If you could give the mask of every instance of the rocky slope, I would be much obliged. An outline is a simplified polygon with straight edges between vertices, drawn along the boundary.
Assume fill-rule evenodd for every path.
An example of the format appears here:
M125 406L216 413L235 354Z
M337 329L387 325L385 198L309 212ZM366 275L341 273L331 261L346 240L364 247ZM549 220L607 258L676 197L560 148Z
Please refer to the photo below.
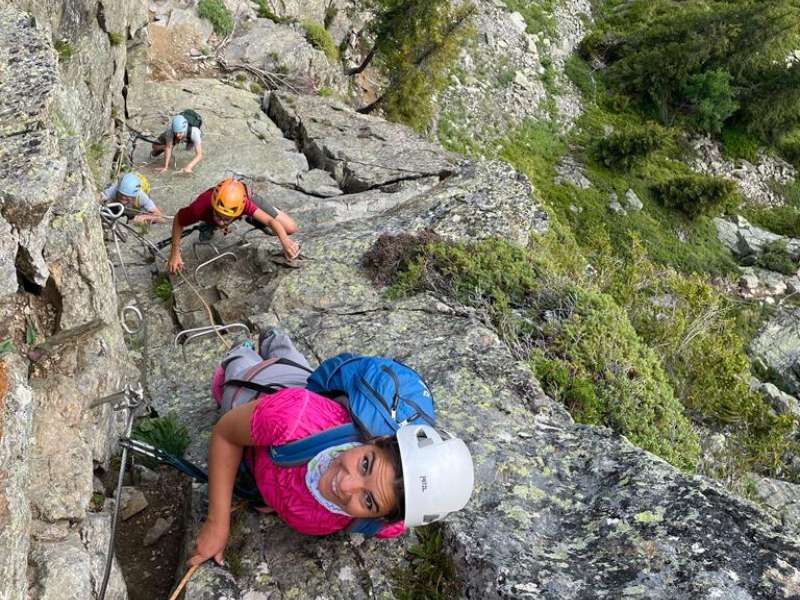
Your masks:
M532 232L547 230L546 217L534 201L527 180L500 162L465 162L396 125L356 114L337 103L313 97L274 93L262 98L209 80L155 83L131 93L131 111L137 126L158 128L147 107L171 108L191 105L207 115L208 158L193 176L152 173L158 201L171 213L203 188L230 172L239 173L299 219L304 260L298 270L279 265L277 242L242 227L215 245L237 256L203 269L193 280L225 323L241 322L253 331L277 324L289 331L313 363L342 350L392 354L424 372L442 409L443 426L468 439L478 466L476 493L468 509L445 523L445 548L460 568L465 598L694 597L792 597L800 563L800 548L776 522L707 479L687 477L605 430L575 425L560 405L543 395L533 375L472 312L427 295L390 302L367 280L358 263L380 233L416 232L429 228L449 239L465 241L498 235L524 245ZM188 599L325 596L335 598L393 597L396 571L407 566L402 552L412 540L381 542L339 535L313 541L289 531L276 517L240 513L229 555L237 574L206 564L188 585ZM176 409L195 436L188 454L201 462L216 410L208 395L208 376L225 347L213 336L190 343L179 352L172 344L173 310L181 328L208 322L192 291L177 281L172 307L153 302L147 314L159 324L151 366L153 399L159 411ZM215 251L187 240L184 249L190 274ZM194 487L191 531L204 513L204 487ZM143 293L150 284L149 268L137 274ZM220 143L235 138L236 153L220 151ZM144 153L136 152L138 168L153 169Z
M303 258L299 269L285 267L276 241L239 223L231 234L204 245L183 242L189 283L173 277L173 299L163 304L152 293L153 274L164 268L130 238L120 256L110 255L118 274L123 259L148 321L150 362L144 364L140 349L129 354L129 363L148 369L148 393L160 414L174 408L193 436L188 456L201 463L217 412L208 390L211 371L227 345L276 323L288 331L313 363L344 350L395 355L420 370L432 386L444 427L465 438L477 460L476 489L469 507L443 524L444 548L459 568L462 598L792 598L800 596L800 549L791 518L780 523L706 478L687 476L604 429L574 424L562 405L544 395L528 366L519 362L476 312L427 294L391 301L366 278L359 261L380 234L431 230L455 242L498 236L522 245L549 225L526 178L501 161L466 161L400 126L355 113L336 101L281 92L259 95L209 79L143 81L144 65L114 64L129 73L124 111L135 128L157 133L176 110L191 107L203 114L206 157L193 174L158 173L141 141L133 150L134 165L152 179L154 200L170 215L220 178L237 174L299 220ZM2 358L10 390L1 406L0 493L0 598L94 598L108 524L107 513L87 513L93 462L106 463L112 435L109 408L84 411L89 400L117 390L127 373L114 291L94 202L92 175L85 162L86 142L108 128L121 77L116 69L82 111L81 68L92 69L89 39L101 44L99 6L88 5L44 20L58 32L79 15L92 15L89 35L73 31L72 41L85 40L76 63L58 65L50 36L21 12L0 11L0 73L15 73L0 80L0 156L17 158L0 166L3 319L19 348L26 349L26 309L43 336L99 320L100 325L33 366L18 352ZM189 584L186 598L393 598L412 535L386 542L339 535L315 540L293 533L275 517L240 511L228 555L229 570L205 564ZM191 285L198 289L217 320L243 327L221 339L210 336L176 347L177 332L210 322ZM187 549L204 509L205 487L194 486ZM790 492L781 487L772 497L782 510L797 511ZM146 235L154 241L169 235L169 223L153 227ZM118 574L110 597L125 598ZM197 270L220 251L234 254ZM118 277L119 293L125 302L132 292ZM178 165L189 159L179 150ZM127 20L124 31L138 30Z

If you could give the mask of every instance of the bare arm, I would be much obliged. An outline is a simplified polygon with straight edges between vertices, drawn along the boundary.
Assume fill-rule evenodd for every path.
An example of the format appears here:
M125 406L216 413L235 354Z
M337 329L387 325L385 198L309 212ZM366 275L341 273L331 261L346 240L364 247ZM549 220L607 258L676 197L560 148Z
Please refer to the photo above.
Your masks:
M162 220L162 214L159 208L157 207L151 211L137 215L133 220L136 222L158 222Z
M165 144L164 154L165 158L164 167L163 165L162 171L168 170L170 161L172 156L173 147L172 144Z
M202 144L195 144L195 154L194 158L190 162L190 163L186 165L183 170L185 172L192 172L192 168L201 161L203 157Z
M278 217L274 218L269 215L261 209L257 209L253 216L254 219L271 228L280 241L283 247L285 255L287 259L295 259L299 254L299 245L289 238L289 234L281 219L282 216L289 217L283 213L279 213ZM293 221L289 218L294 228L292 232L296 231L296 226Z
M194 555L187 564L199 564L212 557L217 563L222 564L224 548L227 542L230 525L231 502L235 480L244 447L254 445L250 432L250 424L253 412L259 401L257 400L231 410L223 416L214 428L209 449L209 506L208 517L199 534Z
M181 240L182 226L177 215L176 215L173 221L170 258L169 257L168 265L170 272L174 273L183 267L183 262L181 256L180 246Z

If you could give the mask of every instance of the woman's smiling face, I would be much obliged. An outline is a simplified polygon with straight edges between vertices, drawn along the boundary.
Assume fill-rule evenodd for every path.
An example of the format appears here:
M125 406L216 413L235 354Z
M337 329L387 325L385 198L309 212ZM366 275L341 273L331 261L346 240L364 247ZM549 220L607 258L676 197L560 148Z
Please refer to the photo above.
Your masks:
M319 490L326 499L334 503L351 516L359 518L381 517L391 512L397 502L394 484L396 474L390 458L386 451L372 444L366 444L344 451L336 457L322 476L319 483Z

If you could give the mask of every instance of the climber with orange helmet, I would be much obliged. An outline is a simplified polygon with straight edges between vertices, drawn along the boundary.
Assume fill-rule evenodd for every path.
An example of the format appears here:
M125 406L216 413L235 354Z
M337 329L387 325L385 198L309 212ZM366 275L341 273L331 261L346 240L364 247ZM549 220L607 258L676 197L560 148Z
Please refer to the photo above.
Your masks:
M183 228L198 222L203 222L200 233L200 240L210 240L217 229L222 229L226 235L232 223L245 215L259 225L269 229L280 241L286 259L293 260L299 255L299 245L288 237L299 229L293 219L284 212L266 203L263 199L252 197L245 184L237 179L228 178L201 193L192 203L178 211L173 222L172 235L172 248L168 263L169 269L173 273L183 267L180 249L180 241Z

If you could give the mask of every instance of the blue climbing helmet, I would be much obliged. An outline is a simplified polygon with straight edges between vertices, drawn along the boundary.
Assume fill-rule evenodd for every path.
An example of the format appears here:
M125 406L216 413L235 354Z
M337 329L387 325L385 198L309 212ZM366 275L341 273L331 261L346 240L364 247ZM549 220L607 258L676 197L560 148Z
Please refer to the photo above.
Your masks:
M174 133L183 133L188 131L189 125L188 120L181 114L177 114L179 115L174 116L171 122L171 128Z
M135 173L126 173L121 179L118 188L119 193L125 196L136 197L142 189L142 182L140 176Z

